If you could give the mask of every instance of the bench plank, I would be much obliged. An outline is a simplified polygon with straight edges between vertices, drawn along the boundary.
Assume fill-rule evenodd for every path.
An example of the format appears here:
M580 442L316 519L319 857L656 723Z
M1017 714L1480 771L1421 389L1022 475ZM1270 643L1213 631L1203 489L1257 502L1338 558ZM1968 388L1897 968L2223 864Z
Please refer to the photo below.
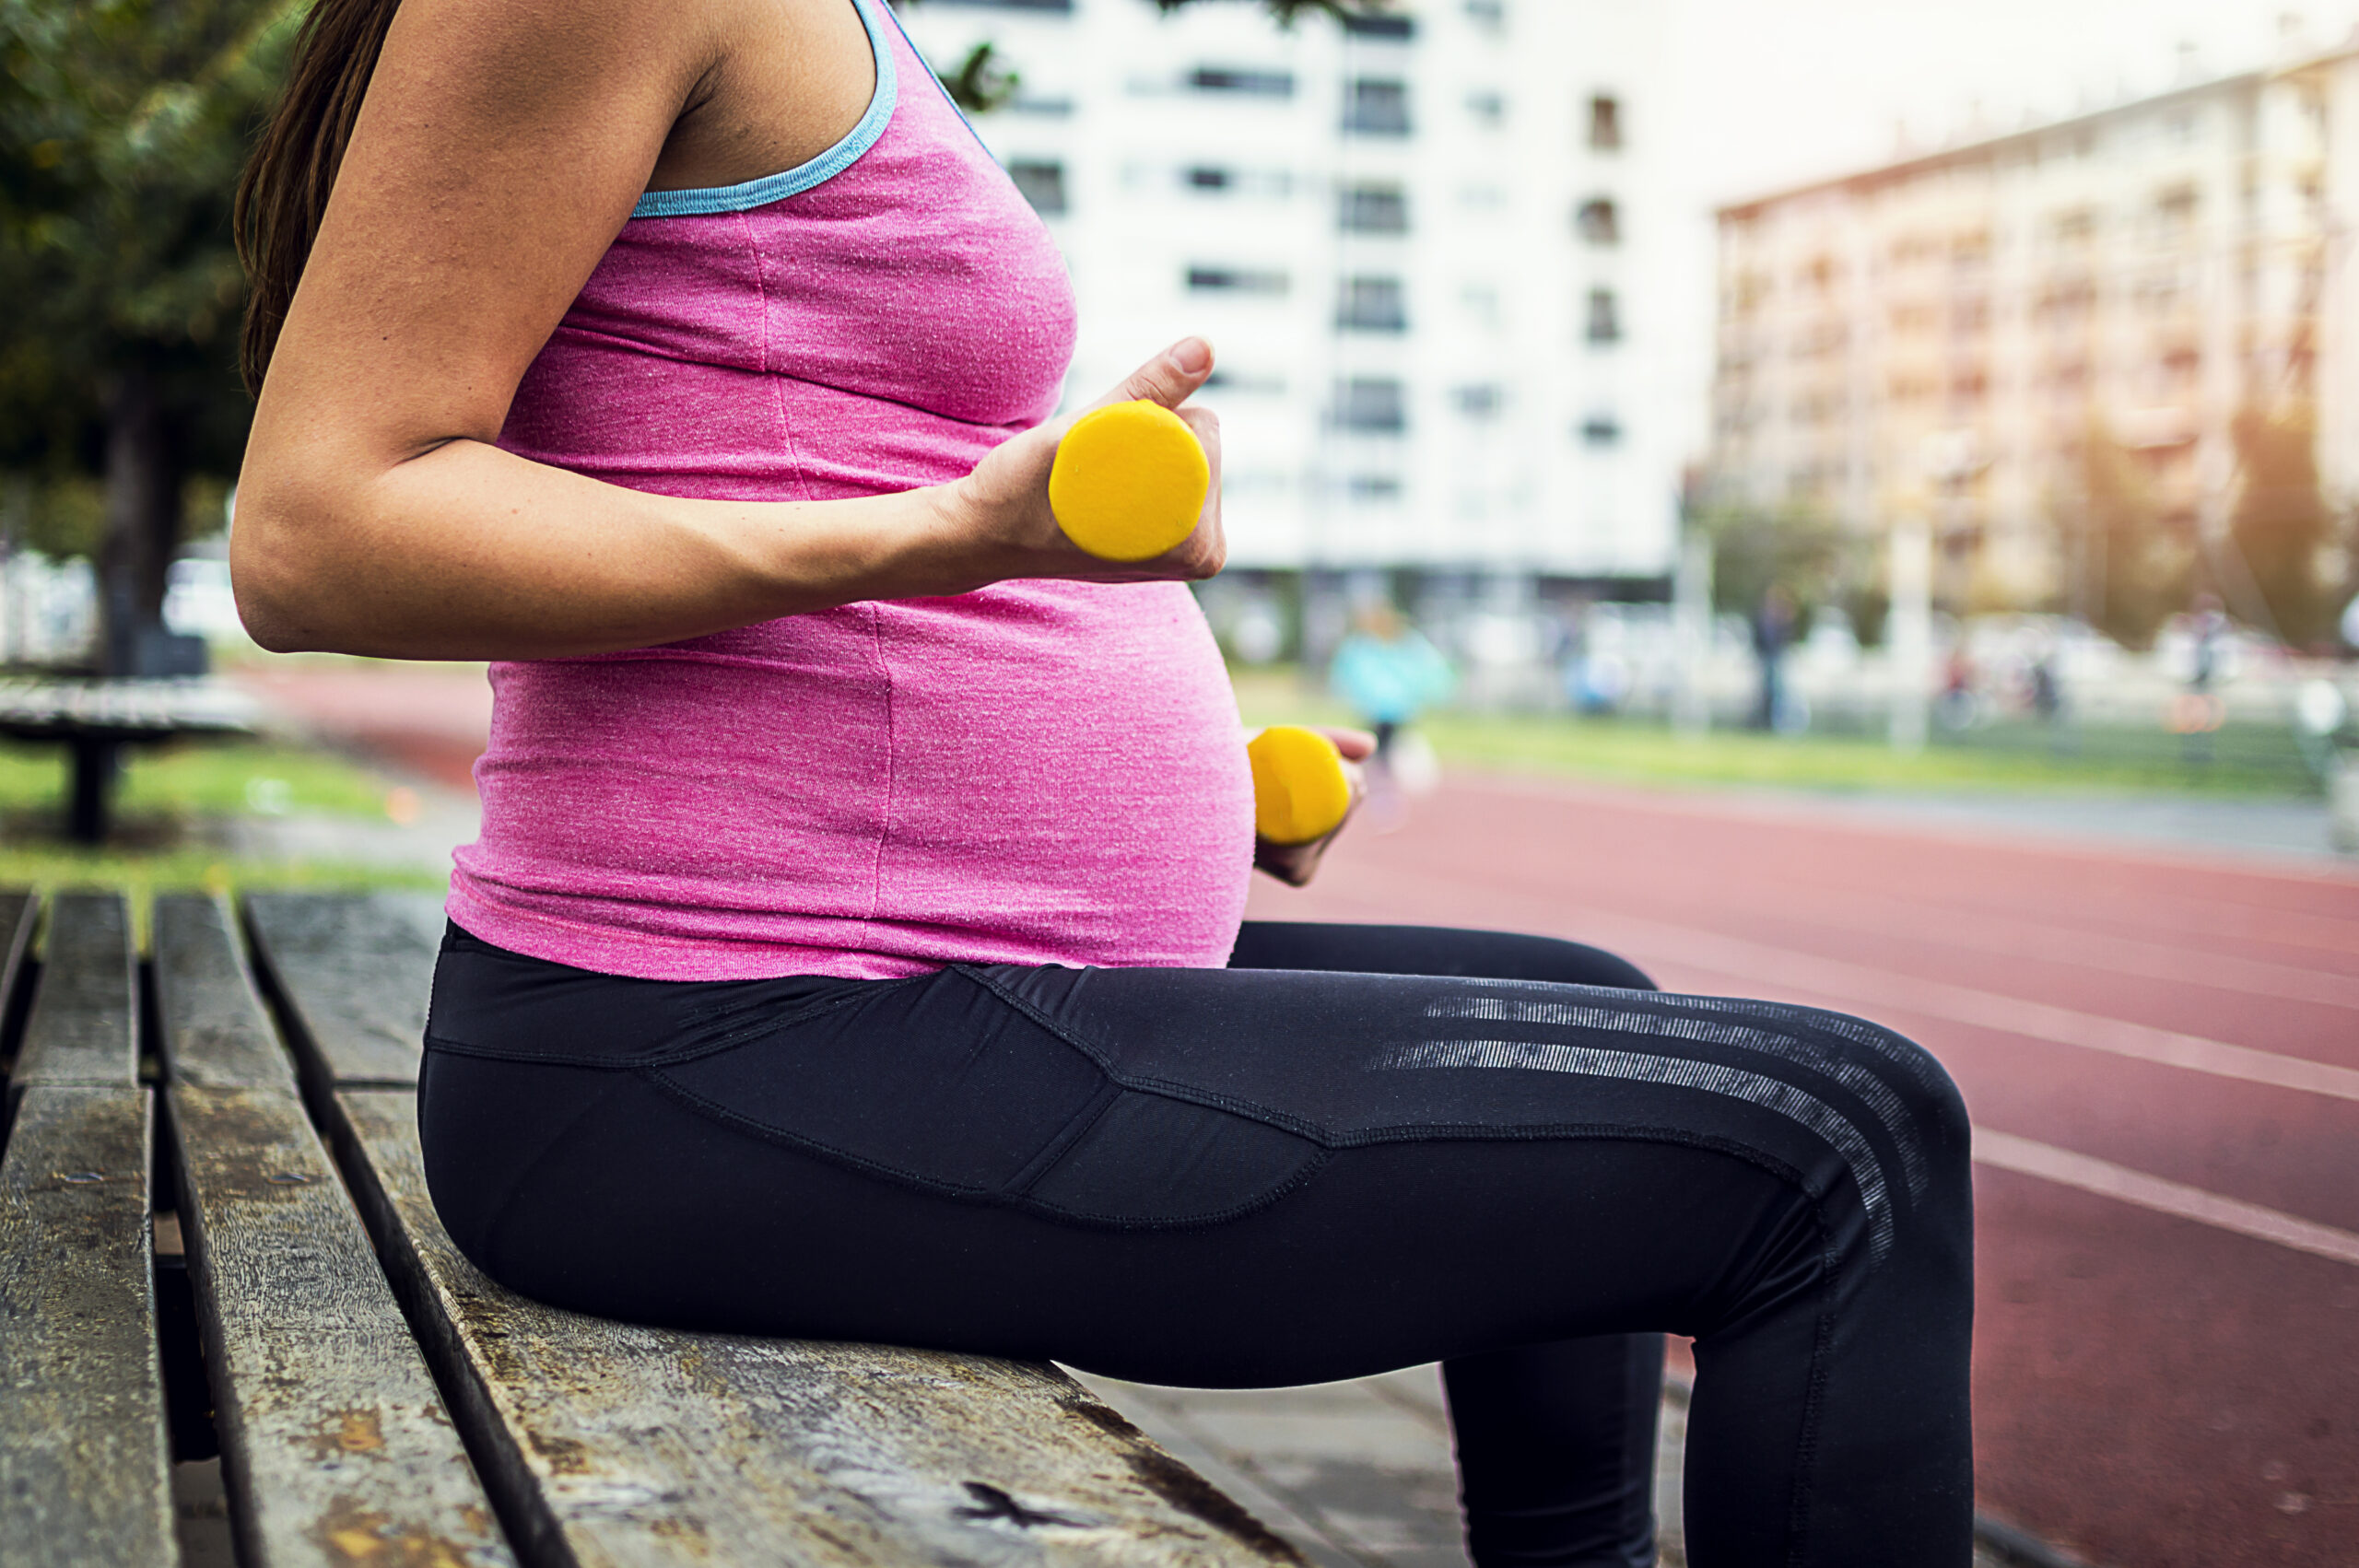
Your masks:
M289 1066L251 987L223 906L207 898L159 897L153 922L159 1010L170 1077L168 1095L184 1189L181 1208L242 1560L249 1568L414 1562L442 1568L512 1568L514 1560L340 1178L303 1110Z
M9 1082L12 1095L33 1087L137 1085L137 979L128 909L118 894L64 894L52 900L44 960L23 1040Z
M439 897L430 894L255 894L245 902L259 962L281 996L303 995L303 1019L312 1056L327 1084L413 1085L417 1083L432 966L443 924Z
M698 1562L790 1562L801 1568L933 1568L1032 1563L1169 1568L1303 1568L1297 1551L1052 1366L878 1346L683 1333L590 1317L539 1305L505 1291L466 1263L436 1219L426 1189L412 1091L357 1089L337 1094L346 1132L362 1158L363 1205L375 1212L385 1257L446 1357L463 1371L461 1399L528 1538L527 1557L645 1568Z
M217 1088L258 1088L294 1094L299 1090L292 1062L267 1020L232 931L232 920L224 903L200 895L158 896L152 914L153 968L171 1080L177 1084Z
M1144 1568L1301 1568L1294 1550L1052 1366L883 1347L683 1333L593 1318L537 1305L501 1289L465 1261L436 1218L424 1179L413 1091L351 1085L332 1095L333 1133L356 1197L413 1321L420 1327L527 1561L648 1568L689 1562L792 1562L803 1568L1121 1564ZM290 1041L301 1054L335 1030L379 1037L416 1024L431 963L430 946L355 957L317 942L286 964L273 949L282 931L313 930L299 897L285 896L253 929L289 1007ZM346 913L341 930L381 932L389 920ZM374 973L372 985L335 990L353 973Z
M0 1561L15 1568L81 1568L100 1563L134 1568L180 1562L173 1524L152 1271L149 1197L151 1097L143 1087L35 1086L21 1093L0 1172Z
M21 975L38 913L38 896L29 891L18 890L0 891L0 1015L5 1015Z

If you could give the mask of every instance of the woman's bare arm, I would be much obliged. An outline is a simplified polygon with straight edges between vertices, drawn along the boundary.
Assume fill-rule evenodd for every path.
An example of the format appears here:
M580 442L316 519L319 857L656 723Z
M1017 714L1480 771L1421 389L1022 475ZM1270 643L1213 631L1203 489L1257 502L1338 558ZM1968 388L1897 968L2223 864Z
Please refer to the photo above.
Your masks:
M698 170L798 144L828 146L866 99L868 55L829 49L844 0L406 0L396 17L261 397L239 495L231 562L241 614L264 647L425 658L531 658L628 649L861 600L957 592L1006 578L1187 579L1219 569L1217 487L1195 538L1144 567L1111 568L1079 554L1056 530L1044 493L1056 431L1035 431L1003 445L961 483L854 500L742 504L650 496L526 461L492 447L521 379L657 170L698 183ZM683 121L750 33L768 49L809 47L816 62L795 78L812 110L759 130ZM1114 394L1178 404L1210 372L1210 353L1191 340L1150 363ZM1218 459L1211 416L1191 407L1186 415Z

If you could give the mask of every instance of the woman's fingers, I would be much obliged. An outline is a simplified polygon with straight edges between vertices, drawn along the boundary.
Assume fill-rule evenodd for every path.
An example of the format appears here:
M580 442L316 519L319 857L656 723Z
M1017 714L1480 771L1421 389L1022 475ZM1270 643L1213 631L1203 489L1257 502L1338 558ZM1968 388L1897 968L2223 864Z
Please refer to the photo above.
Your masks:
M1348 762L1363 761L1374 754L1377 743L1376 736L1369 731L1350 728L1317 726L1316 730L1335 744L1341 755Z
M1210 344L1201 337L1191 336L1179 341L1131 374L1121 385L1090 406L1094 408L1132 401L1150 401L1175 411L1182 402L1200 389L1211 373L1215 360Z

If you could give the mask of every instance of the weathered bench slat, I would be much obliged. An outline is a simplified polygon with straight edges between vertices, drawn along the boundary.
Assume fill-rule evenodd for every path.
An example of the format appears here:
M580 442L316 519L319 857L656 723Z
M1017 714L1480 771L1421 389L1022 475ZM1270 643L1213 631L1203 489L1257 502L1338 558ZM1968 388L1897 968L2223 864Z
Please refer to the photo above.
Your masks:
M0 1015L4 1015L19 980L38 911L38 896L26 890L0 890Z
M433 895L335 895L256 894L245 905L257 942L257 956L282 994L302 993L306 1035L327 1082L340 1085L413 1085L417 1082L432 966L443 923L439 901Z
M337 1096L382 1220L387 1259L464 1375L470 1418L497 1438L487 1451L535 1546L557 1561L624 1565L782 1562L806 1568L906 1568L1020 1563L1124 1564L1144 1568L1301 1565L1293 1550L1052 1366L876 1346L677 1333L585 1316L537 1305L502 1290L465 1262L434 1216L425 1186L411 1091L360 1089Z
M678 1333L581 1316L525 1301L487 1281L458 1253L434 1214L425 1184L411 1091L346 1086L333 1096L346 1172L413 1320L428 1336L528 1560L638 1567L694 1562L790 1562L813 1568L904 1568L1030 1563L1137 1564L1141 1568L1300 1565L1291 1549L1053 1367L881 1347ZM316 1049L320 1028L381 1035L415 1024L428 975L388 976L400 961L431 965L430 948L405 960L378 951L364 964L311 947L298 963L272 952L280 930L311 929L292 896L253 925L291 1010L296 1048ZM344 930L381 930L382 921L346 914Z
M137 1082L137 978L128 911L121 895L111 894L65 894L52 900L44 961L22 1044L10 1080L11 1094L40 1086L135 1086Z
M0 1561L14 1568L139 1568L179 1562L172 1522L149 1235L149 1093L129 1087L33 1087L20 1094L0 1176Z
M241 1553L246 1568L415 1562L440 1568L507 1568L514 1560L349 1199L298 1096L290 1066L255 998L222 906L204 897L164 897L155 906L154 945L172 1129L185 1187L181 1207Z
M152 964L163 1025L163 1046L174 1084L218 1089L254 1088L297 1093L294 1065L267 1020L231 930L231 918L223 903L205 896L185 895L157 897L152 911Z

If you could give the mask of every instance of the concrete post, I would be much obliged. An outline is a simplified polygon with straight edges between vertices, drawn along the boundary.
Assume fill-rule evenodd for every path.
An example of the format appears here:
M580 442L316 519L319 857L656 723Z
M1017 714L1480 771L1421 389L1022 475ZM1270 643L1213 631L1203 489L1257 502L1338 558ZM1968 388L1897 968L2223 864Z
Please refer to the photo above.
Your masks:
M1673 590L1673 632L1677 661L1677 685L1672 715L1674 731L1684 736L1701 736L1710 729L1710 708L1707 677L1712 649L1713 563L1711 539L1704 530L1691 525L1684 530Z
M1894 522L1889 549L1889 609L1885 641L1891 678L1890 743L1895 750L1912 754L1923 750L1928 735L1931 685L1931 540L1928 520L1919 513L1901 517Z

